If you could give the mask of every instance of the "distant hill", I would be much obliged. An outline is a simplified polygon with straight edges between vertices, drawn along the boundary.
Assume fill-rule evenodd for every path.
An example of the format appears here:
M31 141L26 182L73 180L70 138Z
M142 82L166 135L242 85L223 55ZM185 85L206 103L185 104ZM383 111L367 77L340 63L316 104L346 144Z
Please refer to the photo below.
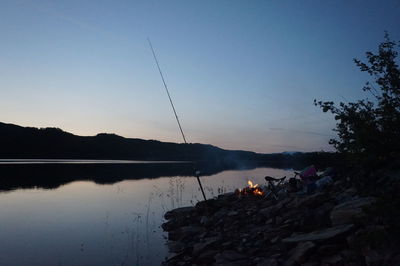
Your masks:
M212 145L204 144L182 144L132 138L126 138L113 134L102 133L95 136L78 136L64 131L58 128L41 128L25 127L0 122L0 159L119 159L165 161L193 161L201 163L211 163L213 169L227 169L231 168L242 169L251 167L264 166L279 168L288 168L301 169L308 165L313 164L319 168L338 163L340 155L326 152L312 152L308 153L296 152L288 152L269 154L263 154L247 151L226 150Z
M117 159L148 160L209 161L220 162L224 164L236 163L240 161L255 161L260 158L260 154L246 151L235 151L225 150L212 145L200 144L181 144L131 138L126 138L113 134L108 134L102 133L95 136L78 136L64 131L58 128L42 128L24 127L12 124L0 123L0 158L6 159L10 158L17 159Z

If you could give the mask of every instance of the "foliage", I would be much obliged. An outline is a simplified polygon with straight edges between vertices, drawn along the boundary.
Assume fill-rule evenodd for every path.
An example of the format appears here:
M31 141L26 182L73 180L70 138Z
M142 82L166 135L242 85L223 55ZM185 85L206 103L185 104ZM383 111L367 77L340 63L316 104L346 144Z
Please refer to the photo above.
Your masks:
M367 98L354 102L345 103L341 102L337 107L333 101L322 102L314 100L314 104L322 108L323 112L331 112L337 122L335 130L338 135L338 139L331 139L330 142L339 152L360 156L363 158L370 157L385 159L392 158L399 154L400 146L400 69L397 63L397 59L398 53L395 49L399 46L389 38L388 33L385 33L384 41L379 45L377 54L366 52L367 62L365 63L357 59L354 59L355 64L359 67L362 72L367 72L373 80L373 82L367 82L362 89L372 95L372 100Z

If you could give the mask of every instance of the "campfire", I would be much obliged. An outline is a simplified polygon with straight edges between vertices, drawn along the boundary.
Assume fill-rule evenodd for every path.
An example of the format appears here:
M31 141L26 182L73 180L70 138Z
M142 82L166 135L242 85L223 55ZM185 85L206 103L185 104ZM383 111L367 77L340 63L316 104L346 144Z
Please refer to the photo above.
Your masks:
M242 189L237 189L235 190L235 194L239 196L246 195L260 196L264 195L264 192L262 188L257 184L252 184L254 183L250 180L248 180L248 186Z

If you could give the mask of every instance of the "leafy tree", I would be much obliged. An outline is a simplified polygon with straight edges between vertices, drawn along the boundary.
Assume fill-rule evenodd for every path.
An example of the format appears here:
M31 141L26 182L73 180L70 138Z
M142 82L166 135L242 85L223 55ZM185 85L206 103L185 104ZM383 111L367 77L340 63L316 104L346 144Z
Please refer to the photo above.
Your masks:
M357 59L354 59L355 64L359 67L361 71L369 74L374 82L367 82L363 88L364 91L369 92L372 96L372 101L367 98L354 102L346 103L340 102L338 107L331 101L326 102L314 100L314 104L322 108L323 112L331 112L337 122L335 130L338 135L338 139L331 139L330 143L340 152L355 155L361 155L361 158L370 157L382 159L387 159L395 157L399 155L400 147L400 70L397 61L398 52L396 50L400 45L391 40L387 32L385 32L384 42L379 45L377 53L367 52L366 54L367 62L363 62Z

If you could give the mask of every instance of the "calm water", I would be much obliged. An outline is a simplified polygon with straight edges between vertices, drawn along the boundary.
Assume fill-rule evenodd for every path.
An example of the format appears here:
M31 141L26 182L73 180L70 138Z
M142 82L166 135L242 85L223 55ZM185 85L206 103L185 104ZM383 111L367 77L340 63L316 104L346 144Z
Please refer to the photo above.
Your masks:
M163 221L163 213L173 208L195 204L202 197L195 177L181 177L177 176L151 179L127 180L112 184L102 185L89 181L74 181L49 190L39 188L31 189L18 189L0 192L0 265L159 265L167 254L165 235L160 227ZM291 175L292 171L268 168L259 168L251 170L231 170L208 176L201 177L208 198L223 192L232 191L236 188L245 186L248 179L264 185L263 177L267 175L276 176Z

